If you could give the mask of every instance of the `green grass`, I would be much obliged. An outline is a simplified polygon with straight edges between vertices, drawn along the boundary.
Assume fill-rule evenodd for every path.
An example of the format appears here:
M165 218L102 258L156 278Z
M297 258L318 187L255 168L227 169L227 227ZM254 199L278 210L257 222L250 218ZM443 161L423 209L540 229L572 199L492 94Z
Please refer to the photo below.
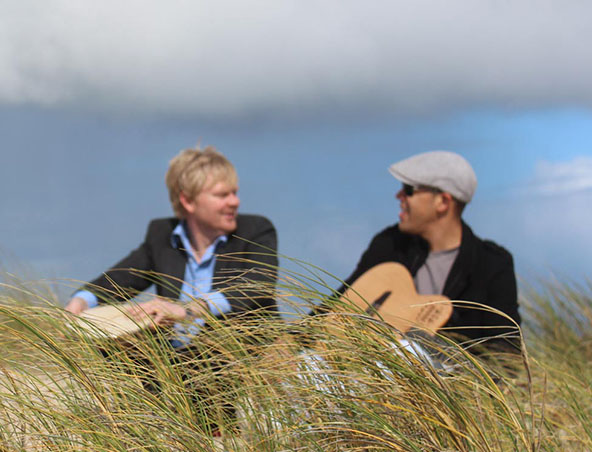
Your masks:
M295 318L290 323L274 320L212 322L213 326L194 342L195 351L189 363L178 363L156 334L141 335L133 340L133 356L130 343L91 339L82 329L72 328L72 321L56 304L50 287L12 282L1 289L0 330L0 451L213 451L217 450L258 451L592 451L591 337L592 303L589 288L562 285L525 293L522 300L524 353L477 358L443 337L428 341L447 361L445 369L436 369L399 344L396 331L381 322L355 312L309 318ZM278 299L314 303L324 298L323 291L338 284L320 269L304 266L300 274L284 272L277 286ZM149 373L160 385L157 390L144 385ZM230 415L224 407L231 399L238 415ZM214 428L222 428L222 438L211 437ZM304 337L309 338L309 348L296 343ZM149 363L139 364L138 356Z

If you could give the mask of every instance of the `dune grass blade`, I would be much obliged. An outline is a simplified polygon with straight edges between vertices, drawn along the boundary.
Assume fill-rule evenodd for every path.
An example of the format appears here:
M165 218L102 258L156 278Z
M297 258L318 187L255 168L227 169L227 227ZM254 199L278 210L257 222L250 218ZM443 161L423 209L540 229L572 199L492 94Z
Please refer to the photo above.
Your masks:
M399 332L353 307L342 306L343 314L327 316L292 316L290 323L269 315L209 320L210 327L193 341L191 351L181 362L169 348L165 331L146 332L124 340L102 340L73 324L71 317L53 305L51 297L37 296L32 283L4 286L0 315L0 451L393 451L579 451L592 450L592 372L588 366L592 357L591 298L587 288L558 285L523 296L525 350L520 354L493 353L490 357L472 355L448 338L417 334L413 345L400 342ZM302 273L281 270L275 296L287 304L297 301L313 306L326 299L329 289L340 284L321 270L301 264ZM268 284L257 285L238 276L231 287L249 294L273 290ZM426 349L437 361L436 365L417 351Z

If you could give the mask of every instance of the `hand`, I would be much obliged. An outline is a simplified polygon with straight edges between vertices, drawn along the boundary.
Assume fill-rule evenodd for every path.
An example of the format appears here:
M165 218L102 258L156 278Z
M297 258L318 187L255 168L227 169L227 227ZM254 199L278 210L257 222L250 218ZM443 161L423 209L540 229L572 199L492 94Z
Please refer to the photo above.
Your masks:
M169 302L156 297L149 301L137 304L137 305L130 307L128 311L132 317L139 321L151 316L151 318L155 325L169 325L182 320L186 319L188 314L186 309L178 303Z
M64 308L68 312L77 315L81 314L84 310L88 309L88 304L86 300L80 297L73 297Z
M209 312L209 307L206 300L199 298L195 298L185 304L187 313L187 315L196 318L204 318Z

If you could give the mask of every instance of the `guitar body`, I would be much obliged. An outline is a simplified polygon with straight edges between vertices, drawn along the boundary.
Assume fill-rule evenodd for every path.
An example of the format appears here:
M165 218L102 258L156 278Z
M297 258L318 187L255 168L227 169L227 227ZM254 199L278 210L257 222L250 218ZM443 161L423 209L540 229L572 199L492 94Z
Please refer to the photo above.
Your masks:
M409 331L413 326L432 332L442 327L448 320L452 314L453 306L449 299L443 295L421 295L417 294L413 280L408 270L401 264L393 262L386 262L373 267L358 278L340 297L341 303L350 303L372 316L381 318L387 323L393 326L403 334Z

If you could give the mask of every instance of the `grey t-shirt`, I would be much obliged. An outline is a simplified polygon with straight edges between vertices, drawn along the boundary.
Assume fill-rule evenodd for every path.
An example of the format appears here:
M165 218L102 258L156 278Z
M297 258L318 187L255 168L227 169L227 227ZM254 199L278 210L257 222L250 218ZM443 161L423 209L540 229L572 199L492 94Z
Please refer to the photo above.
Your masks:
M419 294L442 294L447 277L459 251L459 247L449 250L434 252L430 252L424 264L418 270L414 278L415 286Z

